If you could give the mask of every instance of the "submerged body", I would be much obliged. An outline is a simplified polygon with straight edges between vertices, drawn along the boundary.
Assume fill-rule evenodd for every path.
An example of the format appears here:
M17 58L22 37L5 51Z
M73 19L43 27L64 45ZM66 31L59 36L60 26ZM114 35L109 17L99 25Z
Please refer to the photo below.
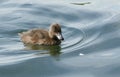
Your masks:
M52 24L51 26L50 24L50 29L48 31L43 29L35 29L29 30L25 32L19 33L20 37L21 37L21 41L25 44L41 45L58 45L62 42L60 41L65 39L63 38L61 28L59 24Z

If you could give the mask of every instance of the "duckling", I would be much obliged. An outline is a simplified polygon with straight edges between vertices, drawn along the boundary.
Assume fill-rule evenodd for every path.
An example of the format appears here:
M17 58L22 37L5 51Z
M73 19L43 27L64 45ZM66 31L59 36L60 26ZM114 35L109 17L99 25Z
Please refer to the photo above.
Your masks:
M25 44L40 45L60 45L62 40L64 40L64 39L62 35L62 31L60 25L57 23L53 23L55 24L51 24L49 30L39 29L35 29L29 30L25 32L19 33L19 35L21 39L21 41Z

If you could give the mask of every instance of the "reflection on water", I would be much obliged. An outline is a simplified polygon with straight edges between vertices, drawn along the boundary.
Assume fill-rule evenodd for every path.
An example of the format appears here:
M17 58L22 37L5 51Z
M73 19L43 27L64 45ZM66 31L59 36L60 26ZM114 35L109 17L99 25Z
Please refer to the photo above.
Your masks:
M34 52L38 52L34 55L40 56L38 55L45 54L49 54L55 58L57 59L57 57L58 59L61 53L60 50L61 52L61 46L57 45L50 46L44 45L37 45L25 44L25 49L30 50L38 50ZM42 51L42 52L41 53L41 51Z

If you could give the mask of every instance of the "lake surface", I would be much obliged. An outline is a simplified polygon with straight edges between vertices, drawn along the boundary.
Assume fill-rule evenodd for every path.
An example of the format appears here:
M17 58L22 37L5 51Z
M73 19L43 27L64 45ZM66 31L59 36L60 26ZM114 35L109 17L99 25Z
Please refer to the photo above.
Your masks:
M82 0L0 0L0 77L120 77L120 7L120 1L118 0ZM51 23L57 23L61 24L63 35L65 40L64 40L60 46L49 46L31 47L29 48L24 46L19 37L18 34L20 32L35 28L43 28L48 29Z

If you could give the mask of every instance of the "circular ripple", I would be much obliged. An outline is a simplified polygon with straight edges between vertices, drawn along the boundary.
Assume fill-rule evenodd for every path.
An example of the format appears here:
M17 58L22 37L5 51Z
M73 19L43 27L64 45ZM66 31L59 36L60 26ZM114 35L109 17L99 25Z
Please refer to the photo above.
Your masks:
M84 40L85 36L84 32L82 30L71 27L66 27L64 28L63 29L63 34L65 35L63 35L65 39L65 41L63 41L62 46L62 52L67 53L65 52L70 52L74 50L75 50L76 46L77 48L79 44L80 47L80 43Z
M62 42L61 46L43 46L37 47L36 46L37 50L27 50L23 48L25 48L22 43L22 42L19 41L20 39L17 34L22 29L15 31L17 30L13 30L12 32L14 35L15 33L14 37L9 37L9 41L8 38L8 37L11 33L10 32L6 33L8 32L5 33L8 34L8 36L6 36L6 38L3 33L2 36L4 36L3 38L0 38L0 40L2 44L0 46L1 51L0 49L0 51L1 55L5 55L0 57L5 59L4 60L0 59L1 63L0 61L0 65L5 64L11 64L15 63L15 64L20 62L24 62L23 61L31 59L31 58L44 57L51 55L51 56L56 57L60 55L60 52L66 53L68 52L72 52L77 46L78 48L78 44L79 46L81 42L84 38L84 33L80 30L75 28L69 27L67 27L63 26L62 28L63 34L65 41ZM17 38L14 38L15 36Z

